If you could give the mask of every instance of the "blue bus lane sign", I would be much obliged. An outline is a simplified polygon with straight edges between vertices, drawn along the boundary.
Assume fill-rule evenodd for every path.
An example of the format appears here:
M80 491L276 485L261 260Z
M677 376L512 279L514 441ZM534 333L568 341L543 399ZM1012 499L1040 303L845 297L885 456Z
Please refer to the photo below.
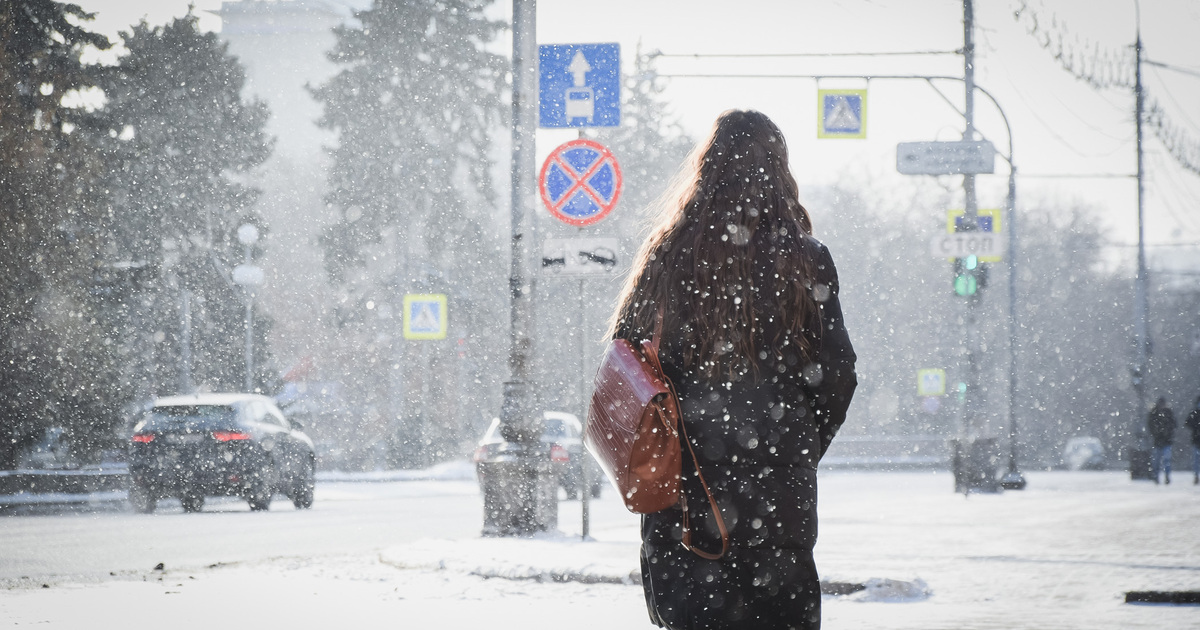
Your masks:
M573 44L569 45L539 45L539 127L546 128L611 127L620 125L620 57L618 44Z

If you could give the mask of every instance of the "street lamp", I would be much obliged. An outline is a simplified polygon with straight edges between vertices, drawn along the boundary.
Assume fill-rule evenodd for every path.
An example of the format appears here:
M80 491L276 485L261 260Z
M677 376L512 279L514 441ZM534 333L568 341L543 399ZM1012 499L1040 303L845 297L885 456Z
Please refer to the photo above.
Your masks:
M536 197L534 139L537 122L536 98L537 94L536 0L513 0L512 55L513 144L511 206L510 326L509 379L504 382L499 431L503 438L519 447L509 461L491 463L492 473L480 476L484 498L484 534L510 536L550 530L557 528L557 487L548 450L540 439L542 418L532 380L534 306L530 250L534 228L532 209L526 206Z
M252 264L252 248L259 238L259 230L255 225L247 223L240 226L237 231L238 240L244 247L244 262L233 269L232 276L235 283L243 287L245 294L245 388L247 392L253 392L254 388L253 367L253 301L255 289L263 284L264 276L262 268Z

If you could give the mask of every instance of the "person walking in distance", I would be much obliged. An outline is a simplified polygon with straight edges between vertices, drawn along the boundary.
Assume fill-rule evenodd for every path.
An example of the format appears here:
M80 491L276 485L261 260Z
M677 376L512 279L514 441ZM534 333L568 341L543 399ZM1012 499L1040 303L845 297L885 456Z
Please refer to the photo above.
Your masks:
M658 225L643 244L624 287L608 333L614 338L643 340L661 331L659 356L678 393L683 424L696 456L683 446L683 500L678 506L643 516L641 557L643 584L651 622L670 629L819 629L821 593L812 551L817 537L817 466L845 419L856 385L855 354L842 317L837 273L828 248L812 236L812 220L799 201L797 184L789 170L786 143L776 124L760 112L730 110L719 116L709 136L693 152L659 210ZM695 470L700 467L730 534L727 554L715 560L704 559L681 545L686 509L693 545L715 554L721 547L717 524Z
M1165 398L1160 396L1150 412L1148 420L1148 428L1152 442L1152 471L1155 483L1159 483L1159 476L1162 471L1164 483L1169 484L1170 480L1173 438L1177 425L1172 410L1166 405Z
M1193 484L1200 484L1200 396L1195 401L1193 408L1186 419L1186 426L1191 432Z

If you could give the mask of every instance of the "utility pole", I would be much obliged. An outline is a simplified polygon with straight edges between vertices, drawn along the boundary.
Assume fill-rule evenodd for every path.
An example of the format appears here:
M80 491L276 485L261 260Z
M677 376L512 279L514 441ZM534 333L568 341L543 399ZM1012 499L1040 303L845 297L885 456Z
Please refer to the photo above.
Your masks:
M963 137L963 141L973 141L975 132L974 119L974 93L975 89L974 68L973 7L973 0L963 0L964 16L964 45L963 49L964 63L964 86L965 90L964 113L965 123ZM976 230L977 202L975 184L975 173L966 173L963 180L965 199L965 221L968 230Z
M536 67L535 0L513 0L512 108L511 233L510 313L511 329L509 364L510 377L504 384L499 430L502 438L519 446L508 460L479 464L483 482L485 515L483 533L487 535L520 535L557 528L557 497L548 446L541 442L542 420L532 381L534 298L533 274L530 268L530 253L534 237L532 203L535 197L535 145L537 82Z
M967 379L967 389L964 405L965 438L972 442L979 436L978 399L979 384L976 348L978 344L977 317L976 310L980 297L976 291L967 298L965 305L965 356L968 368ZM964 24L964 116L965 122L963 136L963 141L974 141L975 132L974 119L974 93L975 89L974 68L973 0L963 0ZM978 231L978 207L974 173L964 173L963 178L964 200L964 215L960 224L956 225L956 231Z
M981 298L975 284L982 274L977 257L971 256L964 260L966 272L964 279L967 283L962 292L967 298L963 313L963 355L966 365L966 390L963 397L959 435L954 442L953 460L956 491L966 492L971 490L994 491L999 490L993 460L997 455L994 451L994 438L984 438L985 429L981 408L979 366L979 337L977 309ZM975 141L974 108L975 77L974 72L973 0L963 0L964 47L964 125L963 142ZM954 229L957 233L979 231L975 173L963 173L964 215Z
M1008 391L1009 451L1008 471L1001 479L1000 484L1004 489L1013 490L1025 489L1026 481L1017 464L1017 453L1018 431L1015 406L1017 382L1017 325L1016 304L1017 246L1016 193L1016 175L1017 169L1014 163L1012 133L1009 127L1009 154L1008 158L1009 172L1006 202L1008 240L1007 263L1008 285L1009 378Z
M1140 4L1135 0L1135 106L1137 205L1137 229L1138 233L1134 290L1134 342L1136 346L1131 372L1131 383L1136 395L1136 408L1130 420L1130 431L1129 458L1131 479L1149 478L1149 446L1144 424L1148 407L1146 385L1148 376L1151 342L1149 338L1147 321L1148 309L1148 277L1145 252L1144 209L1145 192L1144 181L1144 94L1142 78L1142 41L1140 35Z
M1140 36L1140 6L1136 21L1135 60L1135 105L1137 188L1137 227L1138 231L1137 252L1137 267L1135 281L1134 328L1136 348L1136 361L1132 371L1132 384L1137 396L1137 409L1133 421L1136 427L1147 410L1145 385L1148 368L1149 341L1147 323L1147 272L1144 239L1144 159L1143 136L1144 96L1142 81L1142 42Z

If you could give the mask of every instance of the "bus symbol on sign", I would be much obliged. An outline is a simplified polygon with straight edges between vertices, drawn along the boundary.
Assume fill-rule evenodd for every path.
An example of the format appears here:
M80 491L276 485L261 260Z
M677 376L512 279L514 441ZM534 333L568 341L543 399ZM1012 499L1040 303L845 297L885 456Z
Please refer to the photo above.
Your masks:
M568 70L573 76L574 85L565 91L565 114L567 119L584 118L588 124L592 123L595 112L594 92L593 88L586 86L586 74L592 69L582 51L577 49Z
M570 45L539 45L539 126L545 128L592 127L611 127L620 125L620 52L618 44L574 44Z

